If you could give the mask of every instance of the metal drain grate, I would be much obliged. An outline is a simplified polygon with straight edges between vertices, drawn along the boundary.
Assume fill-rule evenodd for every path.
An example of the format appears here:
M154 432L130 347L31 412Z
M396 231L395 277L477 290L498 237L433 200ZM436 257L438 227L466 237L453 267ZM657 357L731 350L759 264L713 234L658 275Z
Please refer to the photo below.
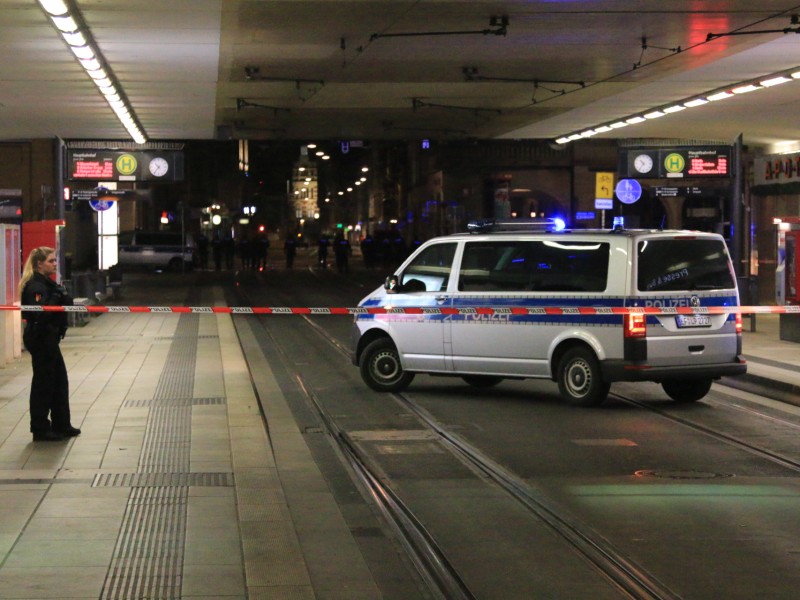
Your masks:
M154 341L170 341L184 339L200 340L201 339L217 339L220 337L217 335L201 335L195 336L177 334L173 336L158 336L154 337Z
M232 487L234 483L233 474L228 472L210 473L102 473L96 474L90 487L191 487Z
M216 405L225 405L228 401L223 397L209 397L205 398L185 398L153 399L128 400L123 403L123 407L128 408L135 408L146 407L155 405L168 406L193 406Z
M685 471L671 470L640 470L635 472L635 476L640 477L649 477L669 479L698 480L726 478L735 476L730 473L721 473L689 470Z

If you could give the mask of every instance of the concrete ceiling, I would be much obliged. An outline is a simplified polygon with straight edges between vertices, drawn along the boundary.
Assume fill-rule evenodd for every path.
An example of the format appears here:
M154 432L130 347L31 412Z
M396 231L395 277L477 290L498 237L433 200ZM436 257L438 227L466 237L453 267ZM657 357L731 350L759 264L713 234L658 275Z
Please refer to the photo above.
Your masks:
M552 138L735 83L800 66L800 36L779 30L794 27L791 16L800 6L785 0L554 0L498 2L463 0L77 0L78 8L151 141L234 138L298 140L432 138ZM0 0L0 141L59 136L66 139L127 139L123 128L34 0ZM800 139L799 81L727 99L598 137L655 137L730 140L742 133L746 144L770 144ZM707 42L708 34L778 30L777 34L725 35ZM508 19L505 35L496 35L504 16ZM398 33L425 33L429 35L392 36Z

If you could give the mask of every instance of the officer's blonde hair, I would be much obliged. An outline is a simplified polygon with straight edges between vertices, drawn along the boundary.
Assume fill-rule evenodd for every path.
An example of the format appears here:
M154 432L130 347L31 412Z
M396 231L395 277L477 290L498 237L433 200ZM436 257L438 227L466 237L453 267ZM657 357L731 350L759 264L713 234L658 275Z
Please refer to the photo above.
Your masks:
M38 270L41 263L45 262L48 256L55 253L55 249L45 246L35 248L31 251L24 265L22 275L19 283L18 292L20 297L25 286L28 282Z

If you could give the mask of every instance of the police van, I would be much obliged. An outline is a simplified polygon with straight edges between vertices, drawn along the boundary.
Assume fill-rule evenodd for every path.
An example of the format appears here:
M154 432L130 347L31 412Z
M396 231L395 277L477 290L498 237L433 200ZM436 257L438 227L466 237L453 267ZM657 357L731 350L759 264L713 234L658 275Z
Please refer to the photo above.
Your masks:
M159 231L151 232L138 230L119 233L118 239L118 262L120 266L131 268L162 269L179 272L184 268L192 268L196 263L195 245L191 234L183 235L179 232L171 232Z
M472 224L469 232L431 239L418 248L382 286L360 301L366 311L355 316L352 334L352 359L367 386L387 393L405 389L417 373L458 376L471 386L490 387L507 378L546 378L555 381L563 398L574 405L591 406L604 402L613 381L658 381L668 396L678 402L694 402L705 396L716 378L746 373L746 363L742 356L742 324L736 279L725 241L720 235L693 231L636 230L560 230L519 219L505 223L491 220Z

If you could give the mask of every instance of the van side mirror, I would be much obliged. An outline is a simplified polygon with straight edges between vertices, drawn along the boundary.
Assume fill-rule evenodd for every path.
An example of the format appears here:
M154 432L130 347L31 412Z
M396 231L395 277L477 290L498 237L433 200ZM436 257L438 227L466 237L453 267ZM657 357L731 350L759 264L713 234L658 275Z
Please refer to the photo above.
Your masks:
M385 281L384 288L387 293L410 293L426 291L426 287L425 283L417 279L411 279L403 284L399 284L399 277L396 275L389 275Z
M397 275L390 275L387 276L384 284L384 288L387 293L399 293L399 279Z

